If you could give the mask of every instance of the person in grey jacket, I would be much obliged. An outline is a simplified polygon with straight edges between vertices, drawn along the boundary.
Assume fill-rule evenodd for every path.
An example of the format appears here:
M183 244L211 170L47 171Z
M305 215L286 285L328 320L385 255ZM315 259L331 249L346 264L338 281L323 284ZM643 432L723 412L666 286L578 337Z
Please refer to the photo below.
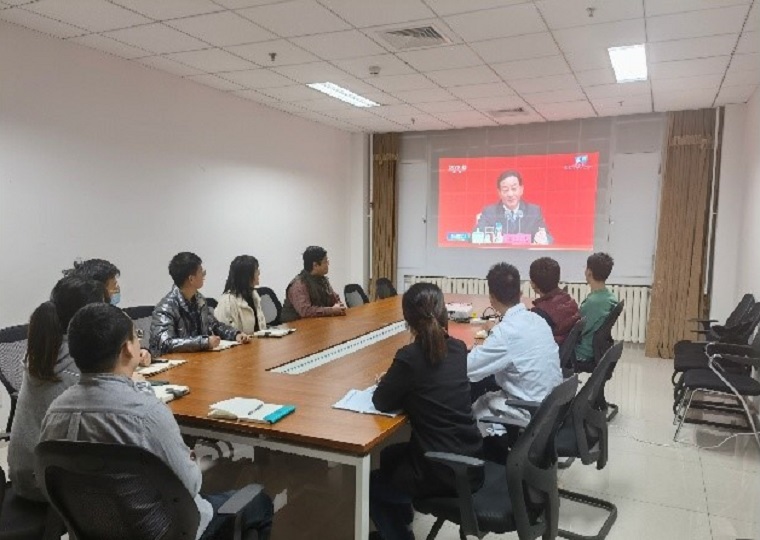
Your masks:
M37 307L30 318L26 359L26 367L24 371L15 414L12 425L8 454L10 477L16 493L23 498L43 502L45 498L34 480L34 449L38 441L43 418L51 403L68 388L78 382L80 373L69 353L66 331L72 316L84 305L97 302L104 302L105 288L100 282L73 274L60 279L53 289L50 300Z
M195 538L203 540L225 540L233 536L234 515L220 515L215 511L235 493L231 492L201 496L202 473L181 436L179 427L169 408L151 392L146 392L132 377L140 359L140 342L131 319L115 306L102 303L87 306L76 313L69 326L69 350L82 374L79 383L71 387L52 403L43 421L39 441L64 440L132 445L140 447L154 454L168 466L194 498L200 518ZM255 530L261 540L269 539L273 512L272 501L263 491L245 506L241 516L243 538ZM42 478L43 472L37 463L37 477Z
M221 339L245 343L249 342L249 336L217 320L211 307L207 305L206 299L198 290L203 287L206 273L202 266L202 260L196 254L189 252L181 252L173 257L169 265L169 272L175 284L167 295L158 303L153 312L151 325L150 348L153 356L174 352L193 352L213 349L220 344Z

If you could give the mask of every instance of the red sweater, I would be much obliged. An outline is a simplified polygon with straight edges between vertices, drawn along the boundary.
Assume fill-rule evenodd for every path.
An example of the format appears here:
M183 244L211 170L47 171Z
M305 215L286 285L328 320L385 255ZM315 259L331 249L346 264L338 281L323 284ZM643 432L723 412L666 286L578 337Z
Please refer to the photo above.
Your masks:
M575 300L566 292L559 288L558 288L545 295L533 301L534 306L532 311L541 316L545 319L551 328L555 340L558 345L564 341L575 324L580 318L579 308Z

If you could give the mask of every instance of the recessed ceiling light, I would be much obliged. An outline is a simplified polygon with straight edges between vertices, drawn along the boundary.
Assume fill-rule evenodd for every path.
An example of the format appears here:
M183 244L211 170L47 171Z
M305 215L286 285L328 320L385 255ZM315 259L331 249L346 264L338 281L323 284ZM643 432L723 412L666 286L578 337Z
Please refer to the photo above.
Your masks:
M647 70L645 46L641 44L639 45L620 47L609 47L608 51L615 74L617 82L620 83L647 80Z
M322 83L313 83L306 85L309 87L357 107L372 107L380 105L349 90L330 82L324 82Z

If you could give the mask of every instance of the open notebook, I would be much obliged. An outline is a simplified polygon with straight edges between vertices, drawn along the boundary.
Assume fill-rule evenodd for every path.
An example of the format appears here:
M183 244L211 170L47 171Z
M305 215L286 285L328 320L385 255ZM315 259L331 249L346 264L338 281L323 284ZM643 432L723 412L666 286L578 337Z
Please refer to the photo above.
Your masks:
M287 335L296 331L296 328L268 328L268 329L255 332L253 335L257 337L282 337Z
M394 417L398 415L401 411L385 412L381 412L374 407L372 400L376 385L363 390L350 389L346 395L333 405L333 408L368 414L373 414Z
M189 393L189 387L181 385L165 384L166 385L152 386L152 389L157 397L166 403L183 396Z
M260 400L252 398L235 397L230 399L211 404L208 416L214 418L223 418L262 423L272 424L276 422L295 411L295 406L289 405L267 404Z
M174 360L154 359L150 366L144 367L139 367L136 371L144 377L149 377L186 363L186 360L178 359Z
M241 344L236 341L222 340L220 340L220 344L216 347L210 350L215 351L222 351Z

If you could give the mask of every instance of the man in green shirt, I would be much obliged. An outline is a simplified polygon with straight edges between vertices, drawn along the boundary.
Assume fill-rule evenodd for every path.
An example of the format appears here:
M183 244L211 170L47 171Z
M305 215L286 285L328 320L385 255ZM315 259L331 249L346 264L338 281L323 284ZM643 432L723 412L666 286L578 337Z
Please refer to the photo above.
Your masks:
M587 267L585 271L585 276L591 291L580 307L581 317L585 318L585 324L582 336L576 348L576 357L578 362L592 361L594 356L592 343L594 335L617 303L616 297L606 286L606 282L612 270L614 262L611 256L605 253L595 253L587 258Z

